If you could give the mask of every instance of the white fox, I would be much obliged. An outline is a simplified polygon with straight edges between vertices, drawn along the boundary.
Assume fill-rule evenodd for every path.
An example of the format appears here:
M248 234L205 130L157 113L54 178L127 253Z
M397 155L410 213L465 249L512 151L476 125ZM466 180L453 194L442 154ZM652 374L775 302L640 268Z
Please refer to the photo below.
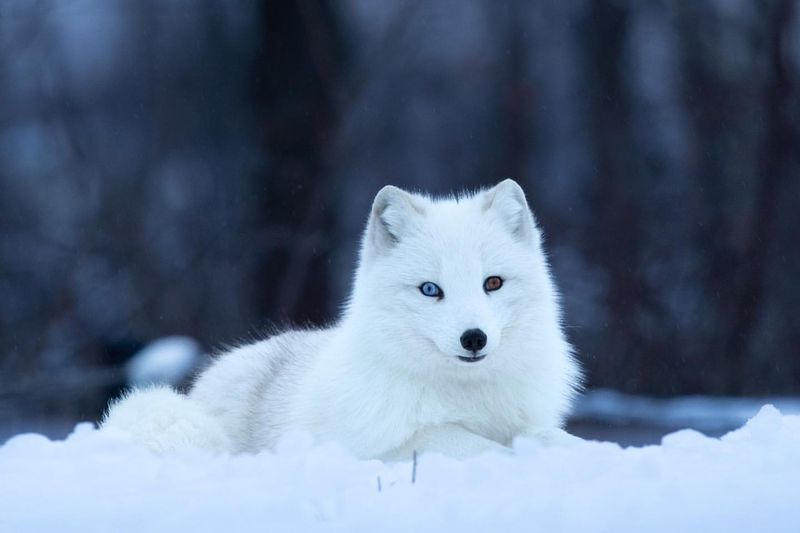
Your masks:
M392 460L408 459L414 451L437 452L464 458L489 450L509 450L514 438L526 436L557 443L578 440L560 429L580 382L580 371L561 329L558 299L542 247L541 236L520 186L509 178L490 189L455 198L433 199L387 185L376 195L363 239L352 292L339 323L327 329L291 331L224 353L199 376L187 396L163 387L135 390L111 405L102 426L125 431L152 449L162 451L190 447L229 452L255 452L271 448L286 432L307 431L318 442L337 441L358 458Z

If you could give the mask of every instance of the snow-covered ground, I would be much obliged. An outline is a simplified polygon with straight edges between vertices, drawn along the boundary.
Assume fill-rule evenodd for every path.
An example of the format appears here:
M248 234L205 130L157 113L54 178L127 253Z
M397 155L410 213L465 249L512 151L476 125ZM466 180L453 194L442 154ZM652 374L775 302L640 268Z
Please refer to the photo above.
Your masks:
M656 398L632 395L606 389L592 389L581 395L572 414L574 420L590 420L596 423L615 425L637 424L667 428L684 428L688 427L705 432L716 432L737 428L756 415L763 405L768 404L775 406L784 414L800 415L800 397L736 397L686 396L670 398Z
M194 452L157 457L113 433L99 432L87 424L79 426L66 441L54 441L32 434L16 436L0 447L0 532L54 531L266 531L465 532L526 531L745 531L798 532L800 515L800 416L783 415L774 407L766 407L743 427L716 440L689 429L666 436L661 445L624 449L612 443L588 442L569 449L543 448L530 441L518 441L515 455L487 455L463 462L431 454L420 457L412 483L412 463L384 465L376 461L358 462L331 444L314 447L301 435L285 440L274 453L216 457Z

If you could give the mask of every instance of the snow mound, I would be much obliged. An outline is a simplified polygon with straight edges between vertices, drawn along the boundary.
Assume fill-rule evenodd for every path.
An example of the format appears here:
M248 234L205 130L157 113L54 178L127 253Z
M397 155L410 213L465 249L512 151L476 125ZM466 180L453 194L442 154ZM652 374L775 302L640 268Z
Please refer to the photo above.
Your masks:
M257 455L213 456L194 451L158 456L142 449L118 433L97 431L89 424L79 425L66 441L51 441L34 433L14 437L0 448L0 532L53 531L298 531L490 532L495 531L655 531L796 532L800 523L800 416L784 415L767 405L741 428L717 440L688 429L665 436L661 445L624 449L612 443L586 442L570 448L546 448L526 439L516 442L516 455L488 454L463 462L433 454L421 456L412 477L412 463L385 465L377 461L356 461L335 445L313 446L306 436L296 434L284 440L275 451Z
M691 427L707 431L716 431L738 427L754 416L765 403L773 405L785 414L800 414L800 398L790 397L757 398L737 397L686 396L666 399L661 399L630 395L618 391L603 389L595 389L580 395L572 418L612 424L633 424L654 425L664 427Z
M196 368L202 352L199 344L194 340L188 337L178 336L170 336L154 341L135 354L126 366L126 377L129 385L140 387L159 384L178 385Z

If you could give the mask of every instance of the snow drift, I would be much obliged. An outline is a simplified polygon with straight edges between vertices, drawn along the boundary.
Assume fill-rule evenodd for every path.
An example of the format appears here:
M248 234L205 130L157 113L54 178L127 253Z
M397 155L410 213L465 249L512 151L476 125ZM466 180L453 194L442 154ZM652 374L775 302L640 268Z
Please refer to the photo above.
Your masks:
M358 462L334 445L312 446L308 438L297 434L283 441L273 454L213 456L195 452L156 456L112 432L100 432L83 423L64 441L51 441L34 433L14 437L0 448L0 532L53 531L389 531L406 532L449 531L485 533L495 531L798 531L800 512L800 416L782 415L776 408L767 405L743 427L717 440L688 429L666 436L661 445L624 449L612 443L587 442L568 449L544 448L531 441L517 441L514 456L489 454L462 462L435 455L421 456L412 482L412 463L385 465L376 461Z

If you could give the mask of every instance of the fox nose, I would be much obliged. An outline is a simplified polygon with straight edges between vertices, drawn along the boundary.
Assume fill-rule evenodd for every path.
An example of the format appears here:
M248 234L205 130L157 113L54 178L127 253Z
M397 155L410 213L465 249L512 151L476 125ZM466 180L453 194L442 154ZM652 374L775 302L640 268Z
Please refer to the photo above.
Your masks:
M460 338L460 342L463 348L472 352L476 353L487 345L487 335L480 329L474 328L465 331Z

